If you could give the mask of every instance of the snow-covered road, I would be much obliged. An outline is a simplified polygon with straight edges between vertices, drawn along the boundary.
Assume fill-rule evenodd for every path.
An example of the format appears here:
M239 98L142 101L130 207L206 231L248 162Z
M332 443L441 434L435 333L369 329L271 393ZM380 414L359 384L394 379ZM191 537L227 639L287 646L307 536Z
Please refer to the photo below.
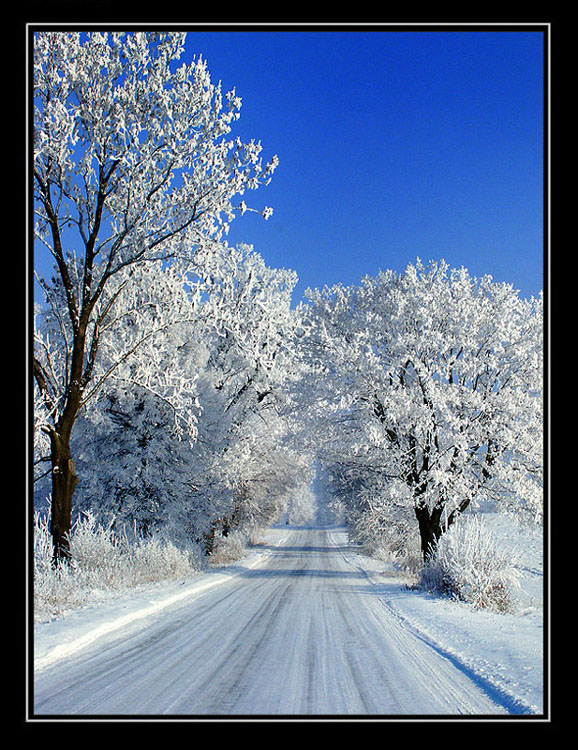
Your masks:
M34 714L39 717L49 715L278 715L493 715L510 713L511 706L448 655L439 650L397 617L359 562L359 557L348 547L345 532L337 528L285 528L262 549L252 563L234 565L215 585L200 587L197 593L170 604L141 622L129 624L36 671L34 683Z

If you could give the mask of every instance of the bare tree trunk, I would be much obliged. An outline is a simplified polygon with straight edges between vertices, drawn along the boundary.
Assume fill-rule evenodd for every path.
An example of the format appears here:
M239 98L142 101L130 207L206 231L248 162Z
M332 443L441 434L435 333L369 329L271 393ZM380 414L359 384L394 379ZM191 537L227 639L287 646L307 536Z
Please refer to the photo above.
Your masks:
M78 481L75 464L71 456L69 438L64 439L55 431L51 431L52 488L51 531L53 546L53 564L56 568L60 564L70 562L70 543L69 536L71 527L72 507L72 497Z
M426 563L433 557L438 542L443 532L440 521L442 512L441 509L435 509L430 513L427 507L415 507L415 514L418 520L420 535L421 547L423 558Z
M212 555L214 548L215 541L216 527L214 523L212 523L208 531L203 534L202 540L204 553L208 556Z
M467 498L462 501L460 505L449 514L442 520L445 510L444 506L434 508L431 512L425 507L415 506L415 514L417 518L420 532L421 546L424 562L428 562L433 556L439 540L443 533L448 530L458 517L469 505L471 499Z

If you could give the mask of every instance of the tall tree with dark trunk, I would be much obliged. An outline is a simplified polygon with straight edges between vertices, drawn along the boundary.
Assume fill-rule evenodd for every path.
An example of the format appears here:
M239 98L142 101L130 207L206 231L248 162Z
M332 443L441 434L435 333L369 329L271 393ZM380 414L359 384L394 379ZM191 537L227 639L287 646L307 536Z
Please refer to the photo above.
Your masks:
M55 563L69 558L67 535L71 524L72 497L78 479L69 442L78 413L107 378L93 382L100 349L114 311L128 286L138 283L138 269L142 264L161 263L186 264L205 241L219 239L238 210L248 210L243 202L238 208L231 203L234 197L268 182L277 163L275 158L262 167L259 143L224 139L239 115L240 99L230 91L224 104L220 87L213 85L203 59L176 65L185 48L186 33L114 33L40 32L33 35L34 59L34 139L33 182L37 248L47 250L55 266L53 279L38 278L52 321L51 334L38 332L35 338L34 376L43 414L36 424L49 438L52 479L52 527ZM138 346L138 335L118 357L123 362ZM143 330L141 341L152 334Z

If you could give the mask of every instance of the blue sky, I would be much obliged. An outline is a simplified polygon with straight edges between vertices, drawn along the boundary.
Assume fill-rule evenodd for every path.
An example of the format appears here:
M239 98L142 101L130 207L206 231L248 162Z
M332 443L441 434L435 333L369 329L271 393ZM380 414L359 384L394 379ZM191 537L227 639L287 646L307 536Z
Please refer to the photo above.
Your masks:
M364 275L391 268L400 271L416 260L444 259L453 266L466 266L473 275L491 274L496 280L512 283L523 296L537 295L543 287L543 37L540 31L287 31L189 31L188 54L206 58L213 82L221 80L224 91L234 87L244 103L233 133L262 141L265 162L275 153L281 161L270 185L246 196L246 202L257 209L270 204L275 212L267 222L249 213L235 221L227 241L252 243L270 266L293 268L301 278L295 295L299 300L305 288L337 283L358 284Z

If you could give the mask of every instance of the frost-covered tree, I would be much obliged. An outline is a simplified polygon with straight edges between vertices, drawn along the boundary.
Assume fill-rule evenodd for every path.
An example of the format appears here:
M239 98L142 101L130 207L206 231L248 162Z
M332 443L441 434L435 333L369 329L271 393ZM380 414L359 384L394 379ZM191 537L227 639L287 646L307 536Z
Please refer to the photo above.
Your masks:
M77 510L89 510L108 519L111 514L120 522L130 525L145 533L153 529L171 499L175 501L183 482L183 469L197 433L197 423L201 408L198 402L195 371L191 371L189 363L199 357L199 340L202 334L199 324L200 285L191 290L184 285L181 273L169 267L163 269L146 265L139 269L138 283L127 285L117 301L115 318L110 318L100 349L88 395L89 408L83 409L77 419L70 443L78 464L79 480L75 503Z
M220 245L207 250L202 259L202 268L207 273L208 290L202 310L207 324L206 363L198 379L199 399L203 407L198 426L198 436L191 459L191 486L194 490L193 508L206 507L204 532L210 543L218 527L228 529L235 525L256 523L258 518L264 519L266 504L286 491L287 476L294 464L285 446L289 427L282 414L286 384L298 377L293 341L297 317L291 306L291 295L297 279L293 271L269 268L251 246L243 245L236 248Z
M147 526L144 496L151 507L162 503L163 463L173 467L176 455L184 456L197 435L196 424L200 410L197 395L195 373L182 369L194 356L191 351L197 341L199 288L191 289L184 284L181 272L170 267L164 269L146 264L131 272L131 283L117 283L123 278L120 272L106 289L95 309L96 313L107 311L100 319L99 350L71 438L70 447L78 467L80 485L76 492L76 509L114 510L116 515L134 520L141 530ZM36 357L50 374L52 382L65 382L67 361L61 346L48 347L55 329L57 338L60 314L53 294L51 306L37 315ZM46 413L46 399L37 387L35 411L39 424L48 424L51 416ZM45 435L43 446L41 439L37 440L37 457L45 461L38 466L40 474L46 462L50 462L50 444ZM50 492L43 482L38 482L38 492ZM109 292L113 293L115 304L109 307ZM168 489L176 492L176 482Z
M208 550L215 534L240 526L261 526L282 511L291 480L306 475L307 466L287 448L288 427L280 412L284 385L295 373L292 340L296 316L289 306L296 277L293 272L268 268L259 254L247 245L234 248L218 242L205 244L189 268L188 287L175 269L143 266L139 284L126 287L137 299L122 299L118 321L101 347L95 386L112 366L106 389L100 389L92 406L79 416L72 445L78 460L80 478L76 503L77 509L90 510L104 523L113 522L146 534L161 527L180 543L202 542ZM138 357L119 358L119 353L131 348L128 343L135 310L148 311L146 330L163 329L161 335L140 342Z
M541 299L522 299L510 284L496 283L490 277L472 278L465 269L450 269L445 262L424 265L419 261L401 274L390 271L365 279L359 287L338 286L309 293L310 304L304 312L308 332L303 337L303 352L311 360L304 401L317 426L317 437L325 462L331 466L341 493L357 504L357 511L372 514L376 528L394 518L396 510L411 509L418 523L423 555L428 558L441 535L467 507L487 498L539 518L542 511L542 432L543 317Z
M96 393L94 375L111 316L117 320L122 290L138 282L140 265L187 262L207 238L221 239L235 214L235 197L268 182L277 163L276 157L263 167L260 143L226 139L242 102L232 90L223 97L220 87L212 84L205 61L199 58L188 64L178 62L183 53L186 33L115 33L39 32L34 37L34 208L36 216L36 241L52 255L55 271L53 279L39 280L52 315L50 330L39 326L35 340L34 375L43 415L37 425L49 438L52 482L52 528L55 562L69 558L67 535L70 527L72 498L78 479L71 451L71 434L79 413ZM140 341L153 335L136 321L129 339L129 349L118 349L119 361L138 350ZM246 211L244 201L237 208Z

